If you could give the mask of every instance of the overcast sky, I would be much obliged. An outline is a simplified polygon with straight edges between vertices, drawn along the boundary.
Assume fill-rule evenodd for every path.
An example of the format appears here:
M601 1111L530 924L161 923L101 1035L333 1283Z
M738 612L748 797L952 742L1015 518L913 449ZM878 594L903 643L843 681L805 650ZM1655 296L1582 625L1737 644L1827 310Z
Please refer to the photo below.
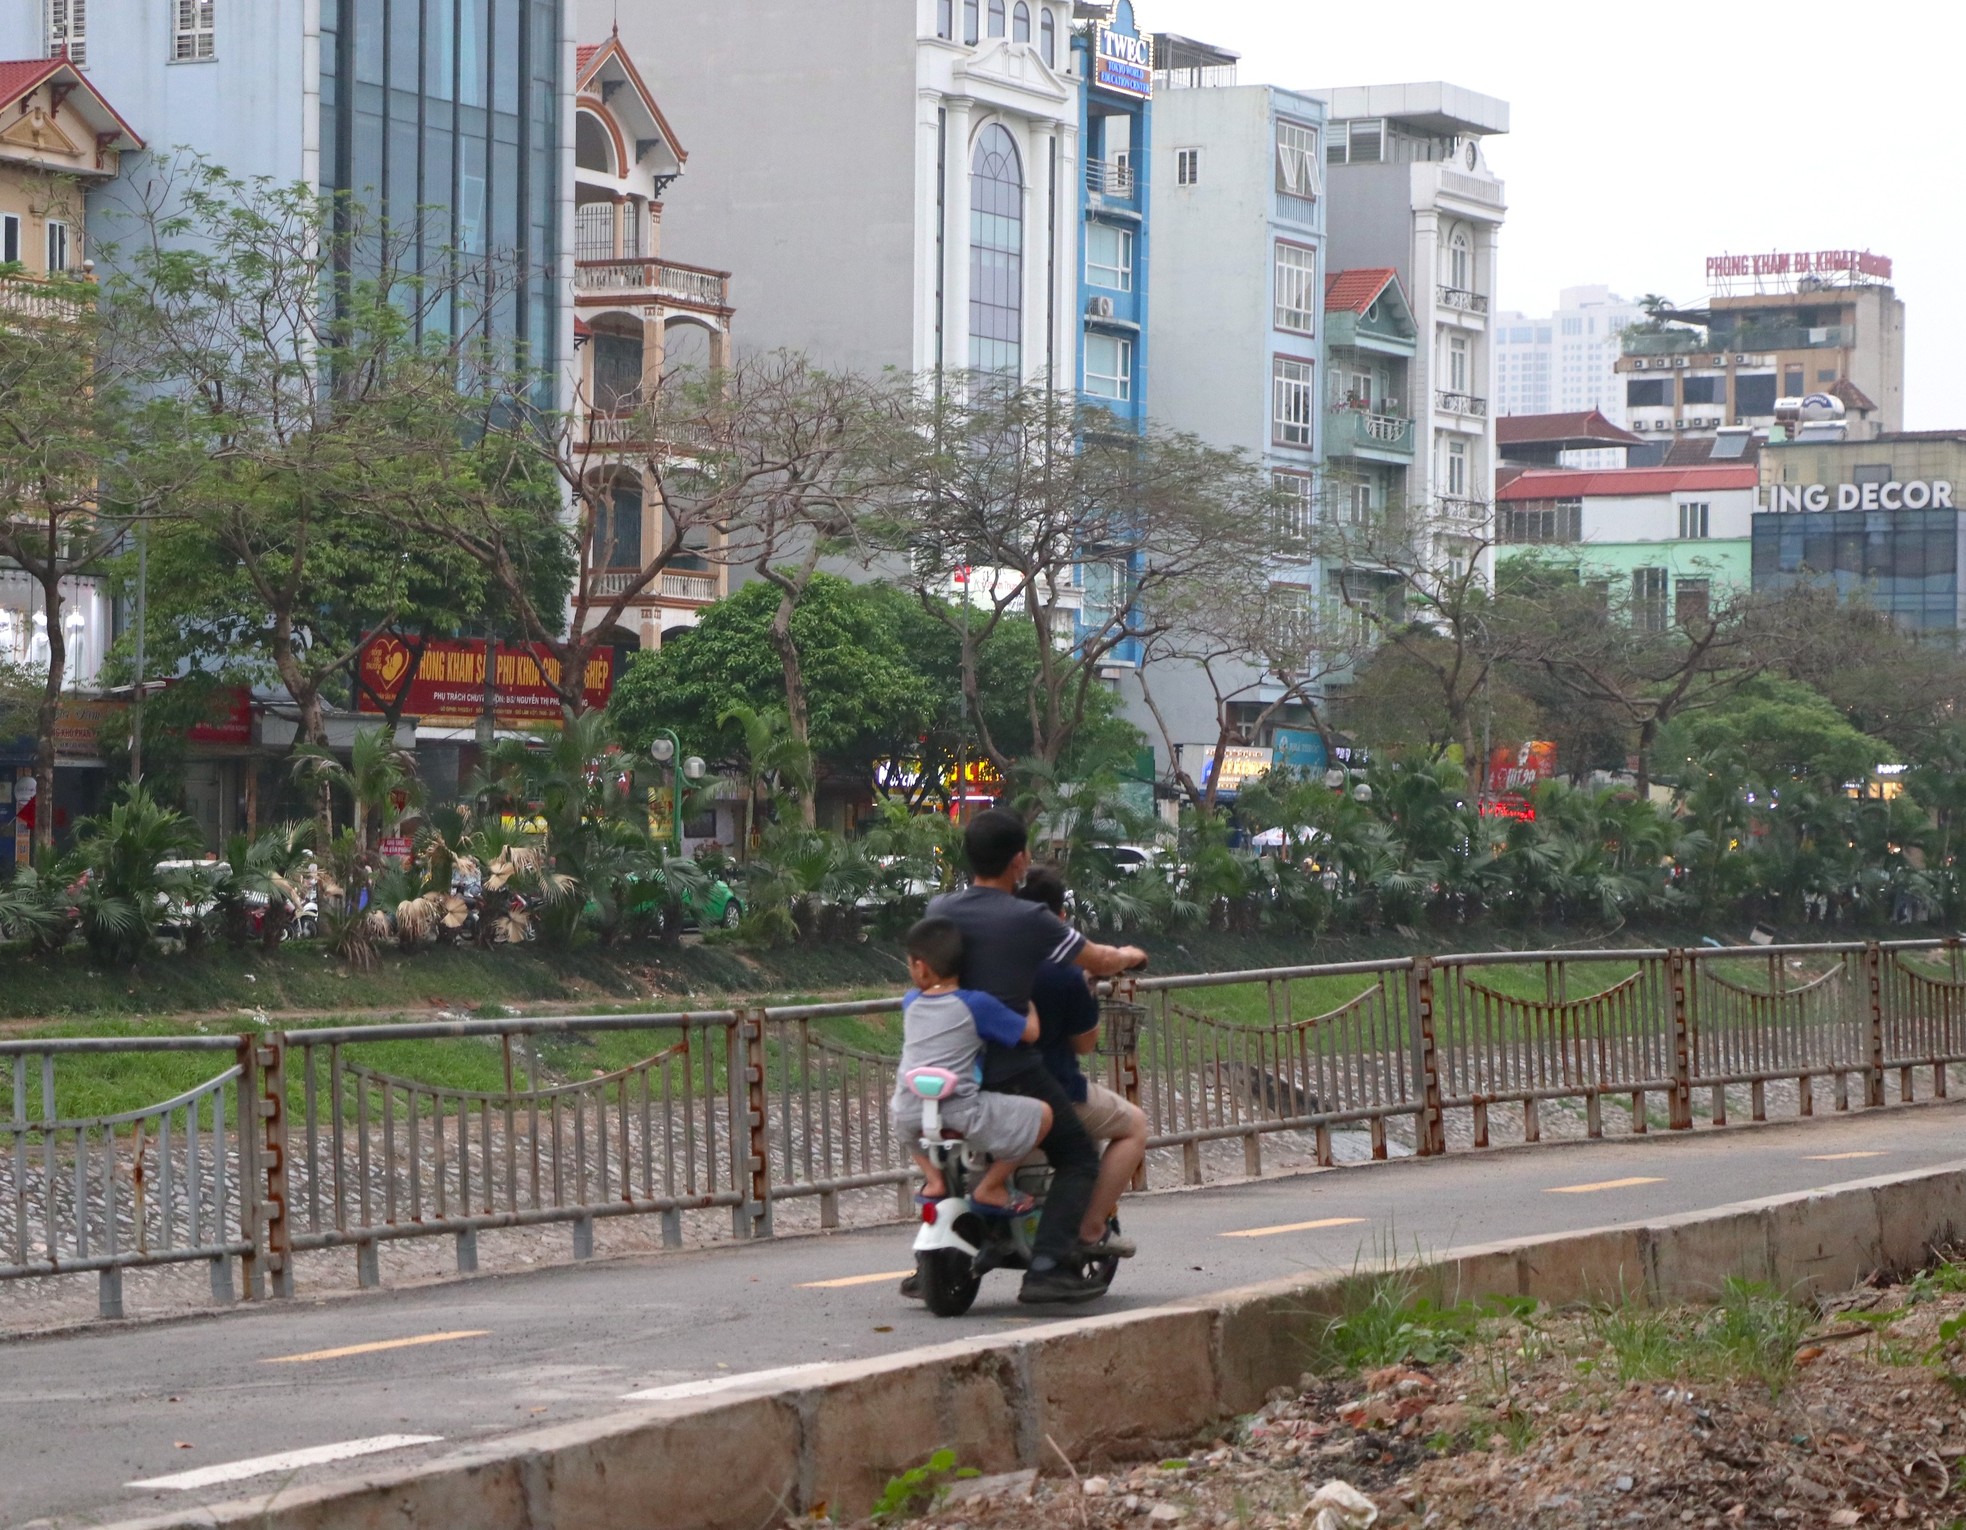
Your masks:
M1601 283L1628 297L1656 291L1684 303L1704 297L1707 254L1865 247L1894 260L1894 286L1906 306L1907 428L1966 427L1966 395L1957 369L1966 334L1962 273L1944 247L1966 244L1962 135L1953 121L1966 20L1949 0L1757 4L1718 0L1695 6L1580 5L1538 0L1404 0L1392 5L1342 5L1303 0L1135 0L1143 28L1174 31L1239 51L1242 82L1310 86L1444 79L1510 102L1512 131L1485 144L1491 166L1506 180L1509 208L1501 239L1498 306L1546 314L1564 287Z

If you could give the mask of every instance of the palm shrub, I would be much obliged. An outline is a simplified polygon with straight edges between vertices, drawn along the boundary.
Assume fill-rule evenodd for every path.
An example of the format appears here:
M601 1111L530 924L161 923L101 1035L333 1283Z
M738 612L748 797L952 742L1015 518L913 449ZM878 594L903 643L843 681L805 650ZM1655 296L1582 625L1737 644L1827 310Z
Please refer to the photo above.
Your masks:
M50 856L44 858L44 869L21 865L10 879L0 885L0 940L25 941L36 956L59 950L66 943L74 927L74 916L66 884L73 877L64 877L57 862Z
M76 828L76 853L87 879L74 895L80 929L93 954L107 963L129 964L153 945L156 914L174 899L181 902L197 894L197 879L186 870L164 869L160 863L192 857L203 850L202 838L191 818L158 802L143 785L133 785L106 813L83 819Z
M225 861L230 873L215 879L211 891L214 916L220 932L234 948L243 947L251 935L251 912L256 905L265 908L260 934L265 949L275 949L292 918L298 878L314 834L312 822L288 822L272 827L253 838L237 833L228 840Z
M399 800L407 807L423 800L423 787L417 773L414 751L397 746L389 729L378 726L357 731L346 763L324 746L306 743L295 750L292 767L298 779L346 797L350 803L351 820L359 849L372 849L383 831L393 826L400 815Z

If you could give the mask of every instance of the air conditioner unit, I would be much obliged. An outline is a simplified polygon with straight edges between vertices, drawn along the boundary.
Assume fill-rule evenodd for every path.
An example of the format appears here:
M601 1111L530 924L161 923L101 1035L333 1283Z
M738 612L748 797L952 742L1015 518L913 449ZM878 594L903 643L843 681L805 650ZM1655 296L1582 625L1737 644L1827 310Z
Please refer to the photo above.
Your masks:
M1726 356L1723 354L1712 356L1712 365L1717 368L1723 368L1726 364Z
M1643 357L1633 359L1633 370L1647 370L1649 365L1648 361Z
M1688 366L1688 357L1681 356L1674 359L1673 364L1676 368L1684 368Z
M1107 320L1113 317L1115 310L1113 300L1108 296L1099 295L1089 299L1086 311L1088 316Z
M1748 354L1736 354L1734 357L1734 362L1736 366L1748 365L1749 360Z

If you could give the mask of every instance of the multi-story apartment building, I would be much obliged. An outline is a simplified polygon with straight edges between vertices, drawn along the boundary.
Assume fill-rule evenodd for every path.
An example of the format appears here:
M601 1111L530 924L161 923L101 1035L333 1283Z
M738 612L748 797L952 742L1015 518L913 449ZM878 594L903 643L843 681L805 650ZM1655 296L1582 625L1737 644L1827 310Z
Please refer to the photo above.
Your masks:
M1324 108L1313 96L1269 86L1235 83L1235 55L1165 33L1156 39L1156 94L1153 159L1155 245L1148 341L1155 357L1147 412L1220 446L1239 448L1267 465L1287 504L1271 581L1300 594L1307 607L1317 594L1321 571L1291 547L1317 514L1327 415L1322 381L1325 308ZM1177 747L1212 749L1222 724L1212 690L1178 665L1160 665L1149 683ZM1122 689L1151 737L1158 727L1131 684ZM1272 696L1253 675L1243 704L1256 711Z
M595 597L618 596L646 569L650 550L666 545L663 505L638 463L646 461L645 443L630 438L640 402L666 372L729 366L732 316L729 272L665 260L662 250L664 193L682 175L687 153L618 34L577 51L575 85L575 254L573 282L580 413L587 466L611 488L606 522L596 527ZM658 647L664 632L694 624L698 610L724 594L725 569L706 544L674 557L628 617L622 647ZM684 544L706 531L692 527Z
M1396 271L1383 267L1332 272L1324 284L1324 355L1328 409L1324 425L1325 490L1322 511L1360 525L1409 503L1408 479L1415 459L1415 425L1411 386L1418 336L1410 305Z
M1615 425L1625 421L1624 387L1616 371L1623 331L1645 316L1638 304L1613 294L1607 286L1563 288L1555 313L1533 318L1515 312L1496 314L1494 333L1495 368L1494 403L1498 417L1597 411ZM1577 453L1566 465L1591 468L1622 466L1619 454L1593 451Z
M1482 140L1509 131L1508 104L1444 82L1322 88L1305 93L1326 103L1330 123L1325 145L1330 259L1335 269L1391 268L1397 272L1412 311L1418 342L1408 385L1416 424L1415 462L1407 480L1409 504L1427 516L1447 558L1486 535L1487 499L1494 467L1492 294L1495 290L1499 233L1507 209L1503 184L1487 167Z
M1710 436L1723 426L1769 427L1776 422L1776 400L1826 393L1845 405L1851 437L1860 439L1902 430L1904 305L1888 284L1853 271L1845 276L1807 276L1785 285L1791 290L1744 293L1716 292L1704 307L1675 310L1668 323L1629 330L1616 368L1623 386L1627 427L1652 442Z
M561 258L571 248L572 119L562 95L574 63L570 0L390 0L323 5L317 0L148 0L111 6L16 4L0 8L0 57L85 49L89 75L132 120L169 126L152 141L192 151L242 178L306 184L371 200L402 226L423 225L419 257L434 274L459 250L467 256L496 255L512 269L509 298L491 306L491 325L565 373L572 359L571 287Z
M718 188L671 237L674 255L711 263L723 252L744 252L746 335L760 347L804 350L823 366L912 371L983 369L1030 379L1074 376L1080 331L1081 101L1071 59L1072 7L1063 0L644 0L619 8L621 35L665 109L690 128L694 172ZM615 22L614 0L579 0L586 29L597 36Z

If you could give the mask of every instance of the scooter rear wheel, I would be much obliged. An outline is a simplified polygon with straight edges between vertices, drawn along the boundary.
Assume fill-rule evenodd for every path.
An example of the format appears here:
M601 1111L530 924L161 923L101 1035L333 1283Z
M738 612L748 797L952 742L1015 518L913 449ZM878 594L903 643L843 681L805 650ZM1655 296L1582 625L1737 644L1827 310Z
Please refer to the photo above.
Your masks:
M959 1317L970 1309L980 1288L981 1277L975 1273L972 1257L961 1250L944 1248L923 1251L916 1256L922 1298L929 1311L940 1317Z

